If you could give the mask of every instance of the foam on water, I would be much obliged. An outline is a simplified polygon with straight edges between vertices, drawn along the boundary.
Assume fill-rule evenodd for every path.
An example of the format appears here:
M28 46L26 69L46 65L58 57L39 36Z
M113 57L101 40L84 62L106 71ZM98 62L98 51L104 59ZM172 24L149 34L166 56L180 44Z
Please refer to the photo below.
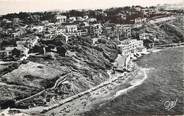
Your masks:
M123 94L125 94L129 91L140 85L148 78L146 70L147 71L151 69L145 68L141 68L142 73L143 71L144 77L142 79L138 79L134 80L131 82L130 82L132 86L129 87L125 89L117 91L115 95L113 96L116 97L117 97Z

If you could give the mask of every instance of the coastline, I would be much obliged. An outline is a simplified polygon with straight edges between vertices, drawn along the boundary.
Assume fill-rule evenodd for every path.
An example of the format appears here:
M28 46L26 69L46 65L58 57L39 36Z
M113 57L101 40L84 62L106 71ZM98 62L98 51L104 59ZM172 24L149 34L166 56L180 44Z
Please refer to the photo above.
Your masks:
M59 116L64 114L67 116L73 115L77 113L78 115L91 110L95 105L106 101L107 100L111 100L115 98L120 95L124 94L130 91L138 86L142 84L147 77L146 74L148 69L145 69L140 67L136 65L136 70L129 72L120 73L115 75L111 75L111 78L107 81L103 83L96 87L81 93L77 95L73 96L61 101L55 101L57 102L53 105L48 107L38 107L27 109L10 109L13 110L18 110L26 114L33 114L42 115L42 114L46 115L50 115L54 113L54 114Z
M98 105L91 110L87 112L86 112L84 116L108 116L135 115L181 115L184 113L183 110L183 93L182 95L183 87L183 83L182 85L183 77L183 51L184 47L179 47L181 48L175 48L163 49L163 51L158 52L143 56L142 58L137 60L136 63L141 67L147 68L151 68L150 72L147 73L148 77L141 85L130 91L126 94L126 92L121 95L117 97L113 100L107 101L102 104ZM168 110L164 104L165 102L172 101L176 100L177 98L177 103L173 106L172 110Z
M14 110L18 110L27 114L44 114L49 115L56 112L63 110L66 115L72 115L75 113L79 113L79 114L89 110L96 104L98 104L107 100L113 99L132 90L138 86L142 84L147 77L146 71L150 69L148 69L142 68L137 65L136 62L133 62L135 68L133 71L120 73L121 72L116 72L116 74L112 74L108 73L110 77L108 80L95 87L80 93L76 95L70 97L61 101L56 101L53 105L46 107L36 107L28 109L16 109ZM61 114L60 112L55 114L58 115L58 116L64 113L62 112ZM79 100L83 98L85 99L85 101L81 100ZM73 105L76 104L77 106Z
M143 78L136 78L135 76L135 79L131 81L130 82L132 86L129 87L122 90L117 91L115 95L113 96L116 97L117 97L121 95L125 94L130 91L134 89L136 87L140 85L148 78L147 74L150 69L144 68L139 69L142 71L139 73L143 73L144 77L143 75ZM136 76L140 76L138 75L140 74L136 75Z
M89 111L94 108L96 104L100 104L106 101L111 100L112 100L120 95L125 94L130 91L134 89L138 86L142 84L147 78L148 77L147 74L150 69L142 68L140 67L134 62L136 65L136 70L128 73L126 72L121 74L117 74L116 78L113 77L110 81L100 88L90 92L90 93L84 95L79 97L72 101L57 107L50 110L45 111L44 114L48 115L55 114L56 116L63 115L63 114L67 116L74 115L79 115L84 113L87 111ZM111 75L111 77L113 76L115 75Z
M98 87L90 89L79 95L80 94L71 97L70 96L68 100L57 101L53 106L45 107L39 107L28 109L23 110L21 109L16 109L19 110L28 114L34 114L35 112L39 114L39 115L42 114L50 115L54 113L54 114L60 116L58 115L65 114L66 116L75 115L79 115L85 112L90 110L97 104L99 104L106 101L107 100L111 100L121 95L125 94L130 91L131 91L143 83L148 78L147 74L150 69L149 68L145 68L139 67L134 61L134 63L136 66L136 70L129 72L120 73L115 75L109 75L112 77L107 81L106 81L98 86ZM158 52L164 49L152 49L150 53L149 51L149 54L153 52Z
M122 76L116 77L118 78L114 80L110 83L103 87L98 89L78 98L73 101L69 102L51 110L44 113L44 114L49 115L54 114L57 116L63 115L64 114L66 116L76 115L80 115L86 112L91 110L98 104L102 104L106 101L112 100L120 95L126 94L128 92L134 89L138 86L142 84L147 78L147 74L146 73L151 69L140 68L142 67L136 67L139 68L135 71L128 73L124 73L124 75Z
M174 46L169 46L159 47L161 48L157 47L157 46L151 49L149 49L147 50L151 53L154 52L152 53L157 52L164 50L172 48L177 48L184 47L184 45L180 44L182 45Z

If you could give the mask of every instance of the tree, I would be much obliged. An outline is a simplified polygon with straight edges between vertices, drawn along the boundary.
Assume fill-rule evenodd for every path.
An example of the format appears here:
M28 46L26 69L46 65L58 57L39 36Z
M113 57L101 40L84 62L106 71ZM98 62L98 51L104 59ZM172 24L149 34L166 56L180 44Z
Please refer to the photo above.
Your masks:
M57 47L57 51L60 55L64 57L66 52L66 49L63 47Z
M20 57L21 53L21 51L15 48L12 50L12 56L19 57Z

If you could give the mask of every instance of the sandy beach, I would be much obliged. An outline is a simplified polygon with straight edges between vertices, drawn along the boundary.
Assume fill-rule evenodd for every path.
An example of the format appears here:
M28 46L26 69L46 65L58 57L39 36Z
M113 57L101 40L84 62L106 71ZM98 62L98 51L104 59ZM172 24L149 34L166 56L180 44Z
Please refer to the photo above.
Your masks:
M130 91L134 89L138 86L142 84L147 78L147 73L150 69L139 67L134 61L135 67L135 69L133 71L129 72L123 72L125 73L116 72L115 74L111 74L108 70L109 77L110 76L109 80L106 81L97 86L86 91L80 93L76 95L70 97L66 99L58 101L56 100L53 101L52 105L51 105L47 107L37 107L29 109L21 110L19 111L25 112L30 114L34 113L39 114L51 115L54 114L57 116L64 115L68 116L75 115L80 115L85 112L88 111L89 111L94 108L96 104L99 104L104 102L108 100L112 100L121 95L126 94Z
M61 116L59 115L68 116L75 116L82 115L86 112L90 111L98 104L99 106L99 104L103 105L106 101L110 101L115 99L120 96L126 95L128 93L132 91L142 84L144 83L144 82L148 77L147 75L152 68L147 68L139 67L135 62L136 66L136 70L130 72L118 73L118 72L114 74L108 73L109 74L111 78L103 83L102 83L96 87L90 89L61 101L55 101L54 105L47 107L38 107L26 110L22 110L20 111L30 113L35 112L40 113L46 115L50 115ZM163 49L153 49L151 53L159 52Z
M125 89L117 91L115 95L113 96L116 97L117 97L121 95L125 94L136 87L142 84L144 81L145 80L149 77L147 75L147 71L148 71L151 69L141 68L142 72L138 72L140 73L136 76L138 77L135 77L135 79L131 81L130 82L131 86ZM140 76L144 75L143 78L139 76L142 75ZM141 74L142 73L144 74Z
M53 114L56 116L64 115L67 116L76 115L74 116L81 115L85 112L88 111L89 111L94 108L96 104L102 103L108 100L112 100L120 95L126 94L128 92L132 90L143 83L147 78L147 74L146 74L149 69L141 68L140 68L134 72L126 73L125 73L120 76L119 74L118 77L108 81L110 83L96 90L92 91L89 93L75 99L62 105L51 110L49 110L44 113L45 115L49 115Z
M151 69L151 70L147 72L147 79L140 85L135 87L134 89L124 93L123 94L118 96L112 100L107 101L97 105L95 105L94 109L87 112L85 112L85 115L81 115L83 116L109 116L136 115L134 116L141 115L182 115L184 114L183 109L184 102L183 101L183 77L184 79L183 72L184 61L183 56L183 47L179 47L175 48L166 48L162 49L162 51L143 56L142 58L137 60L136 63L140 66L147 69L147 68ZM164 106L166 105L163 105L169 101L177 101L177 102L173 108L169 110Z

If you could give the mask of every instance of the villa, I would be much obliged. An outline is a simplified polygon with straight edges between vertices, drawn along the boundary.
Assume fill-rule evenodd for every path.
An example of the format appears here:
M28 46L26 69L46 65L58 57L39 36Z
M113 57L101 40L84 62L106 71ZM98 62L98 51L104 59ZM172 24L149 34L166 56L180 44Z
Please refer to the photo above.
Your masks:
M133 54L138 52L138 51L143 49L144 48L143 43L143 41L141 40L132 39L128 39L120 42L122 43L119 45L118 44L118 48L119 46L122 51L122 55L126 56L129 55L133 53Z
M62 23L66 23L67 19L67 17L63 15L57 15L56 17L57 23L62 24Z

